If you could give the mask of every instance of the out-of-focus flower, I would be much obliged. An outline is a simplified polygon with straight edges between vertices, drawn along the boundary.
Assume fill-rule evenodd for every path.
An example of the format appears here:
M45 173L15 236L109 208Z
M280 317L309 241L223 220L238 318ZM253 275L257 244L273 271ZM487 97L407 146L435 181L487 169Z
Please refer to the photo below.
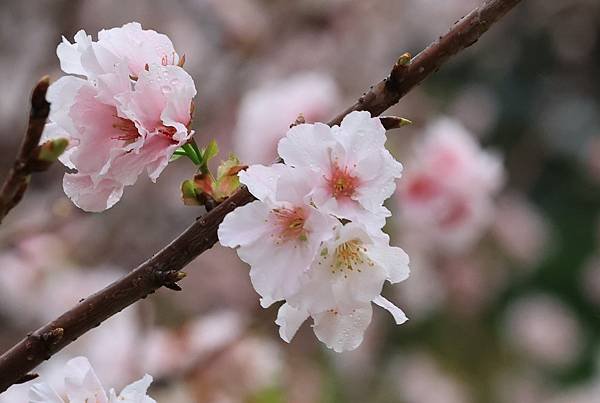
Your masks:
M51 85L47 95L51 108L48 124L44 132L44 140L55 138L69 138L70 146L60 159L67 167L78 170L73 174L66 174L63 182L65 193L81 208L88 211L101 211L111 207L121 198L124 186L133 185L144 169L154 182L166 166L175 149L187 142L193 133L188 129L191 119L191 103L196 91L192 78L177 64L180 60L167 37L153 31L143 30L138 23L130 23L122 27L100 32L98 41L94 42L82 30L76 35L74 45L65 40L56 49L64 72L87 77L65 76Z
M512 304L507 311L504 326L507 340L534 361L543 365L562 368L572 363L578 356L582 349L583 336L576 317L560 300L548 295L539 294L526 296Z
M401 401L408 403L467 403L472 401L464 385L443 370L435 360L424 352L413 352L397 358L387 374L390 380L390 384L394 385L397 394Z
M593 303L600 307L600 255L594 255L586 261L580 280L580 284L584 295Z
M140 356L141 363L139 367L152 373L158 377L167 377L194 371L195 367L200 366L213 355L232 346L241 339L245 324L240 315L230 311L219 311L185 323L183 327L172 330L156 327L150 330L140 347Z
M37 383L33 385L30 391L29 398L29 403L65 403L70 402L74 403L83 402L110 403L156 403L155 400L149 397L146 392L152 380L152 376L146 375L141 379L125 387L118 396L113 388L107 394L86 357L76 357L68 362L66 366L65 385L67 401L60 397L48 384L42 383Z
M301 124L290 129L286 137L281 140L278 147L279 154L284 160L286 164L298 168L306 168L313 172L313 189L307 198L321 210L340 218L359 222L376 231L383 227L386 218L392 214L383 206L383 202L392 195L396 187L395 179L401 177L402 165L396 161L385 147L386 138L385 129L378 118L372 118L369 112L351 112L344 118L340 126L330 127L322 123L310 124Z
M519 262L529 265L535 264L542 257L549 238L549 230L548 225L540 213L536 208L521 197L517 195L508 195L499 200L495 216L494 224L492 230L495 237L508 255Z
M233 134L234 149L244 163L254 164L258 163L265 164L273 161L276 154L278 141L283 137L291 124L295 121L299 114L303 115L307 122L324 121L330 118L334 113L340 99L336 83L330 76L321 73L311 72L304 72L277 82L271 82L248 93L242 101L238 115L237 125Z
M285 368L281 350L279 345L268 339L256 336L252 336L243 339L205 365L189 377L189 384L196 401L214 403L260 401L254 398L263 390L274 390L281 387L282 379Z
M463 250L471 245L491 222L493 218L493 208L492 197L500 188L503 182L503 173L501 161L498 157L482 150L472 136L458 123L446 117L435 122L425 130L425 138L417 145L415 158L407 165L406 176L398 191L401 213L401 223L412 231L420 233L433 246L439 246L449 251Z

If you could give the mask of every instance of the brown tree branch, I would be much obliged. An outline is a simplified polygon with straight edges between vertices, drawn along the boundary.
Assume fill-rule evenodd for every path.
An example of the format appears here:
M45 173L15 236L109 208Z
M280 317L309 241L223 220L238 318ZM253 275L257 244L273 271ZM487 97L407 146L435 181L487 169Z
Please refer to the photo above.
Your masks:
M39 151L38 147L40 140L49 112L49 104L45 99L47 90L50 82L48 76L44 76L37 84L34 88L31 97L31 106L28 127L19 150L17 157L0 191L0 223L10 210L20 202L27 188L30 178L30 174L34 171L44 169L39 165L45 165L38 160L38 155Z
M82 301L72 309L29 335L0 357L0 392L24 377L28 372L79 337L105 320L137 301L144 298L166 284L173 284L180 279L180 270L199 255L213 246L217 241L217 228L227 214L236 208L255 200L246 188L242 187L235 193L193 224L162 250L128 274L102 290ZM448 33L432 44L411 61L403 54L389 76L362 96L357 103L332 120L329 125L338 124L345 115L356 110L367 110L376 116L396 103L402 96L441 66L448 58L474 43L495 22L521 1L519 0L485 0L483 4L458 22Z

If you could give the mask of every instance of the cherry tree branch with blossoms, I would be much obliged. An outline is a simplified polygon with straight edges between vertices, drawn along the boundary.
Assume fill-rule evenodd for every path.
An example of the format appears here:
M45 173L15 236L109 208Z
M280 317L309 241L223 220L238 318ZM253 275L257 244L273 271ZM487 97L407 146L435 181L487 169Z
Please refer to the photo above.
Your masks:
M0 357L0 393L27 376L30 371L85 333L133 303L153 293L162 286L177 289L177 282L185 276L181 270L196 257L212 247L217 241L217 231L225 216L238 207L252 202L256 198L243 186L238 190L200 218L167 246L125 276L93 295L84 299L72 309L29 335ZM367 111L376 116L398 102L400 98L437 69L452 56L471 45L497 21L521 0L486 0L483 4L454 25L452 29L411 60L407 54L401 56L388 77L372 87L353 105L329 122L330 127L339 124L345 116L354 111Z

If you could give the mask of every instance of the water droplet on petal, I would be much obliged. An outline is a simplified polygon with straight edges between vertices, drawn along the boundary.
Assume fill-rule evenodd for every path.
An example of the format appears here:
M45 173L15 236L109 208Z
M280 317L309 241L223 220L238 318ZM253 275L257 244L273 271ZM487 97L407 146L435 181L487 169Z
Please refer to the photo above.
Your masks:
M172 90L172 88L171 87L167 85L163 85L162 87L161 85L161 91L163 94L167 94L171 92Z

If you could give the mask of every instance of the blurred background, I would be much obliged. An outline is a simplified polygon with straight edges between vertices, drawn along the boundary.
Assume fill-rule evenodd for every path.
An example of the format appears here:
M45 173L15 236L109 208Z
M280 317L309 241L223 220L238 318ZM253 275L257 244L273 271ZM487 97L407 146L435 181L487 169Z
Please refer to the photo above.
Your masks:
M156 378L150 393L158 402L244 402L539 403L600 403L600 3L596 0L529 0L520 5L471 48L460 54L388 112L414 120L414 125L388 133L390 151L406 166L397 195L387 205L394 213L387 226L393 244L404 248L411 257L411 278L383 292L405 310L411 321L395 327L385 312L376 311L361 348L341 355L325 349L305 324L290 345L280 341L275 323L276 308L261 310L244 265L232 250L216 246L189 265L181 293L165 290L129 308L86 335L41 367L41 378L61 390L63 364L74 355L87 355L105 386L119 388L148 372ZM7 173L25 128L30 90L40 75L61 76L55 50L63 34L69 41L80 28L91 34L132 21L170 36L198 88L194 126L200 145L217 138L223 159L233 150L247 163L268 162L275 158L276 142L300 112L310 121L326 121L349 105L369 86L385 76L399 55L407 51L416 54L480 2L476 0L176 0L167 2L132 0L13 0L0 2L0 177ZM0 228L0 349L4 351L26 334L142 262L178 234L203 211L199 208L182 206L178 185L193 174L191 165L182 158L170 165L155 185L142 176L116 206L102 214L87 214L74 207L61 191L63 167L57 163L46 173L35 175L23 202L9 215ZM434 175L423 162L438 139L456 139L456 152L473 163L467 174L444 188L445 196L432 196L415 177ZM20 385L0 396L1 403L25 402L29 385Z

